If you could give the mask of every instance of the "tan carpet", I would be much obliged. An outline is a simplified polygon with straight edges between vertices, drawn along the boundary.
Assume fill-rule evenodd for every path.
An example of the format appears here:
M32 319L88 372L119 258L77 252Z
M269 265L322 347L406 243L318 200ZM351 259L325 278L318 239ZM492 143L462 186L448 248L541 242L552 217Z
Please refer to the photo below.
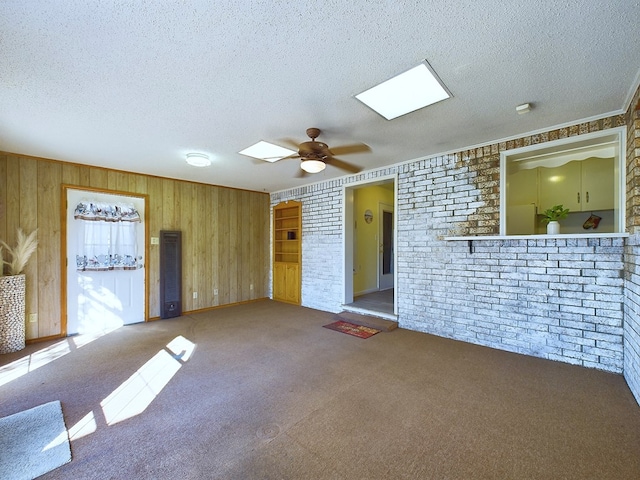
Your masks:
M333 314L270 301L261 301L181 318L125 327L100 338L0 387L0 417L60 398L70 428L92 413L96 430L71 441L73 461L46 475L42 479L169 478L196 479L617 479L640 479L640 409L621 376L485 348L400 329L363 340L321 327L333 320ZM127 420L107 425L108 415L100 405L124 382L154 383L137 377L135 372L159 354L178 369L144 410ZM197 345L189 359L186 351L170 352L164 347L179 334ZM0 356L3 365L46 346L30 345L26 351Z

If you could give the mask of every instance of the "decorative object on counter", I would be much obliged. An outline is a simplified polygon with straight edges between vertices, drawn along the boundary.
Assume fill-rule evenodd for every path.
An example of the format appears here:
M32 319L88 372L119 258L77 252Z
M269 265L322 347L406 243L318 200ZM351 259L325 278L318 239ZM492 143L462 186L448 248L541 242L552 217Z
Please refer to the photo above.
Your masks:
M27 236L18 228L16 246L12 248L0 239L0 354L16 352L25 348L25 315L26 277L22 272L31 256L37 249L37 229ZM10 260L4 260L5 250L9 255ZM4 274L6 264L7 275Z
M592 213L589 218L585 221L583 225L583 229L587 230L592 228L596 230L599 224L602 219L601 217Z
M560 225L558 221L549 221L547 225L547 234L550 235L556 235L560 233Z
M542 222L547 224L547 234L551 235L555 235L560 233L560 227L559 220L567 217L569 210L564 208L563 205L556 205L542 212L543 217Z

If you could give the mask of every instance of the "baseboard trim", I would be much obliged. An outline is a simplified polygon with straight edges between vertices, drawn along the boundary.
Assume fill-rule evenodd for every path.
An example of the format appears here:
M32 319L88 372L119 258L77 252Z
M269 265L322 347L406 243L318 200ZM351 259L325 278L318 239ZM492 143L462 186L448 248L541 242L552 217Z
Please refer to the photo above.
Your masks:
M190 315L195 314L202 313L218 309L258 302L266 300L269 300L269 297L263 297L261 298L255 299L237 302L226 304L208 307L201 309L186 311L182 312L182 316ZM151 317L146 321L154 321L161 320L160 315L155 317Z

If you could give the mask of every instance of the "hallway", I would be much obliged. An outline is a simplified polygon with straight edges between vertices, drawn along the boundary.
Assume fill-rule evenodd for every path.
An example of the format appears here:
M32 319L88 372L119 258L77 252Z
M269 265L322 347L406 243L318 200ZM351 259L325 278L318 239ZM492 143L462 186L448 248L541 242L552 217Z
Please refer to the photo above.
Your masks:
M362 295L355 297L353 302L345 306L346 307L354 308L368 311L377 312L389 315L394 315L394 288L383 290Z

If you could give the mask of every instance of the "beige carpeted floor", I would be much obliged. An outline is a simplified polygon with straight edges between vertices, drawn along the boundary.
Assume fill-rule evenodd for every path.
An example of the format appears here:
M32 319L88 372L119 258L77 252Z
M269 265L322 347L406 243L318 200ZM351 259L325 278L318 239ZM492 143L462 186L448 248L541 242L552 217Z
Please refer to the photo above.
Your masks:
M78 348L78 339L60 340L71 352L0 387L0 417L49 401L61 400L68 428L87 427L71 441L73 461L42 477L46 479L471 479L640 479L640 409L621 376L476 346L400 329L364 340L321 327L334 320L332 314L265 300L181 318L124 327ZM124 382L144 392L121 403L124 410L141 397L151 402L138 413L115 424L105 404ZM0 356L2 364L8 364L51 344L34 344L22 352ZM196 345L193 353L183 345L173 352L165 346L180 335ZM163 357L169 366L149 374L149 360ZM169 381L162 387L157 378Z

